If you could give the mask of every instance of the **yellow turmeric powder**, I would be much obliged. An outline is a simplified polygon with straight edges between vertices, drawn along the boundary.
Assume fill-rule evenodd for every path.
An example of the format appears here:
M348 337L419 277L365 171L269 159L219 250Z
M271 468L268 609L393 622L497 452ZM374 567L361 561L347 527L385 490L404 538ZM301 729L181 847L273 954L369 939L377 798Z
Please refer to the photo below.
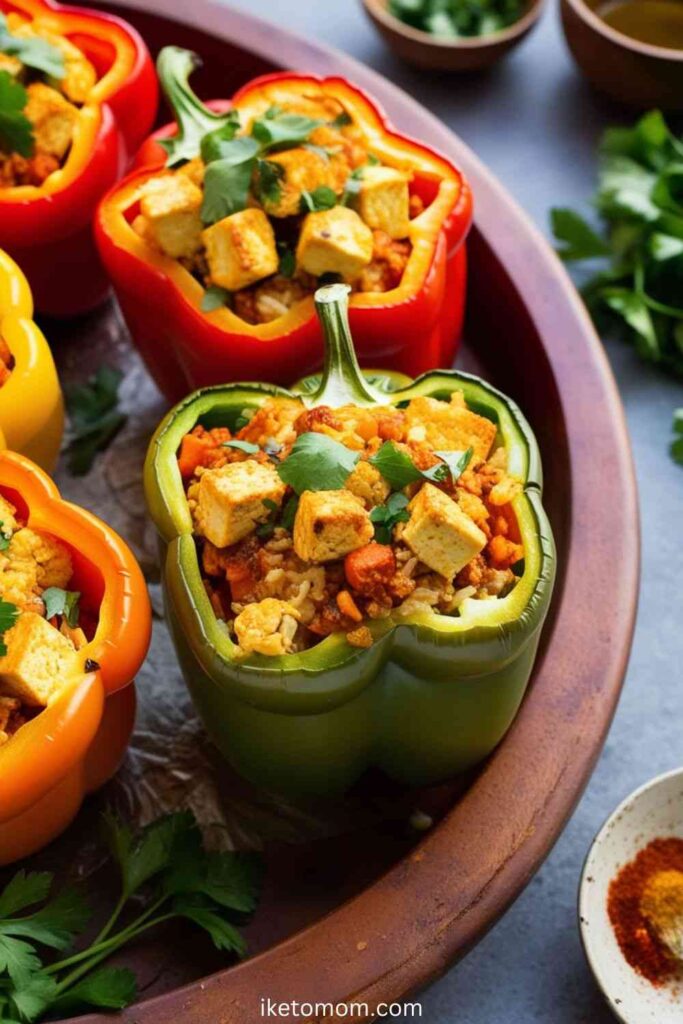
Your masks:
M647 882L641 897L640 910L660 939L675 958L683 960L683 871L675 869L657 871Z

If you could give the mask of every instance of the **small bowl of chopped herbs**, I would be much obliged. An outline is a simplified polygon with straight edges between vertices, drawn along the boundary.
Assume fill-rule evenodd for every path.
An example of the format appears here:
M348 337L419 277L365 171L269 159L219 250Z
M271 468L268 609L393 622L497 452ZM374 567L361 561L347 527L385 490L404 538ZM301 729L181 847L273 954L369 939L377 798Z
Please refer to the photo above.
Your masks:
M369 17L397 56L423 69L459 72L475 71L491 66L522 40L533 27L541 14L544 0L361 0Z

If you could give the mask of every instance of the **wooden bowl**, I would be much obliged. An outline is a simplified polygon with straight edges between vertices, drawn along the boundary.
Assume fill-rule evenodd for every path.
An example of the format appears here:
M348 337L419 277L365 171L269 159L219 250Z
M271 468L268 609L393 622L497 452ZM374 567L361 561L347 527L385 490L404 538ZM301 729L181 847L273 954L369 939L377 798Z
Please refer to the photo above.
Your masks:
M403 999L425 985L470 950L521 892L552 848L588 781L616 706L630 649L638 582L638 513L629 445L617 388L584 306L555 254L504 190L462 141L424 108L385 79L348 57L212 0L125 0L125 17L140 30L153 51L170 42L197 50L205 62L192 81L200 97L226 97L251 77L281 67L304 69L312 74L345 76L376 97L397 127L443 152L464 169L475 193L475 222L469 243L468 321L458 365L489 378L520 402L539 438L546 471L545 501L558 545L558 580L528 694L509 733L480 771L428 792L398 792L397 799L431 813L436 823L420 841L405 826L405 813L380 820L354 812L344 833L330 838L266 845L264 897L247 933L252 958L231 967L198 932L185 929L139 940L124 960L139 971L143 1001L118 1015L116 1024L264 1024L259 999L368 1003L368 1013L353 1015L354 1022L372 1019L377 1003ZM85 319L60 326L56 355L66 383L113 356L132 373L142 374L119 316L111 304ZM119 454L125 499L112 492L114 449L108 452L100 511L119 520L125 503L132 529L144 530L134 488L138 462L128 459L128 443ZM63 838L26 866L67 871L95 831L98 807L91 803ZM376 796L377 780L365 779L356 798L366 808ZM161 414L158 405L137 412L139 424L156 422ZM176 667L170 657L147 667L151 673L162 663L167 686ZM112 1024L108 1014L79 1018L79 1024ZM236 807L241 797L221 775L219 782ZM107 866L92 888L107 893ZM288 1020L310 1020L311 1014L293 1014ZM157 645L166 626L156 622Z
M438 37L406 25L388 11L388 0L361 0L368 16L395 54L407 62L423 69L456 72L466 72L479 70L492 66L523 39L534 26L542 11L544 0L527 0L525 13L514 24L499 32L485 36L451 40Z
M672 111L683 111L683 50L666 48L638 41L615 30L594 13L600 0L561 0L561 19L569 49L586 78L597 88L619 102L638 109L659 108Z

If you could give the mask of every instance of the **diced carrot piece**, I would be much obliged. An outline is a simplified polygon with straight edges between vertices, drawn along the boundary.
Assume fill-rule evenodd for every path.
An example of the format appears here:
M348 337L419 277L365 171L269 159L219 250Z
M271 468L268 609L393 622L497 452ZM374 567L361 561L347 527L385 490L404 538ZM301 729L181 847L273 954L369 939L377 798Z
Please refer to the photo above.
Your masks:
M231 596L233 601L239 602L250 596L253 592L256 581L249 564L247 560L238 557L226 560L226 564L225 571L227 580L230 586Z
M357 549L346 556L344 565L346 578L350 586L360 593L368 594L379 585L387 585L393 577L396 571L396 560L391 547L373 541Z
M197 435L190 433L183 437L178 458L179 469L182 477L187 478L191 477L199 466L203 465L206 456L215 446L210 437Z
M357 606L350 593L346 590L342 590L337 595L336 599L338 607L341 613L355 622L362 622L363 615Z
M523 557L523 547L501 535L497 535L488 543L488 552L492 563L497 569L509 568Z

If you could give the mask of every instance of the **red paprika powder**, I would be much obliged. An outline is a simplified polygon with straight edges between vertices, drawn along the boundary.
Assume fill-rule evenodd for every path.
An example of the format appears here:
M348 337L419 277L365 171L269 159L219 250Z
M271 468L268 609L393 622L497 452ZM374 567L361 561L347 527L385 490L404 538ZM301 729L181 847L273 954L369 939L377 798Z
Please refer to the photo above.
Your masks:
M623 955L629 964L654 985L660 985L678 975L683 969L683 964L671 952L659 936L651 915L646 916L643 912L643 895L648 884L660 872L683 871L683 838L655 838L630 862L622 868L609 886L607 904L608 915Z

